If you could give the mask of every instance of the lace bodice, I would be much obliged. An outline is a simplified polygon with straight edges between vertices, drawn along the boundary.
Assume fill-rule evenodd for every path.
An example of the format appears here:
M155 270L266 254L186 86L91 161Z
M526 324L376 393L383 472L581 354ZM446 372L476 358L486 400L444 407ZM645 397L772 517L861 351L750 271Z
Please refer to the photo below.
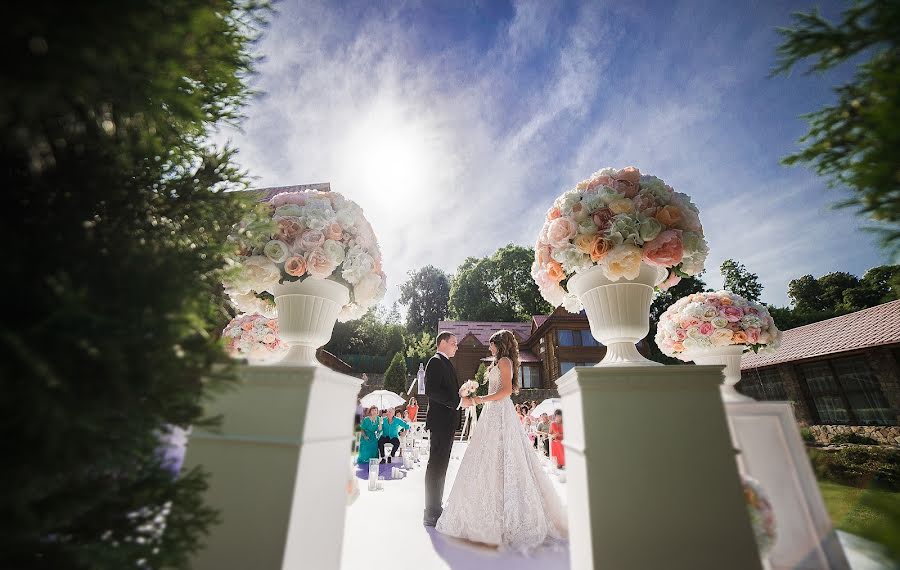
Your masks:
M488 371L488 394L493 393L497 391L501 388L502 383L501 374L498 366L492 365Z

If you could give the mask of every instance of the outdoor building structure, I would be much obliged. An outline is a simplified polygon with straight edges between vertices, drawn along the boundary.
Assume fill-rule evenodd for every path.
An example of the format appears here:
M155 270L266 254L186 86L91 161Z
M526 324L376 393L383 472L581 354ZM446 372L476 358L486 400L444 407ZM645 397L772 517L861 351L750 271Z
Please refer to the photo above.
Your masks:
M784 331L781 348L773 354L747 354L741 359L742 377L736 387L741 392L758 400L791 400L798 422L807 426L818 441L827 443L833 434L853 432L868 436L882 443L900 445L900 323L900 299L864 310Z
M521 391L512 397L515 401L538 400L558 396L555 381L574 366L591 366L602 360L607 349L592 337L587 317L583 313L573 314L560 307L549 315L534 315L530 322L439 321L437 332L448 331L456 335L460 347L452 361L457 372L457 379L460 384L474 378L480 363L491 363L489 340L492 334L502 329L511 330L519 344L521 369L520 374ZM646 344L644 340L637 346L642 353L646 353Z

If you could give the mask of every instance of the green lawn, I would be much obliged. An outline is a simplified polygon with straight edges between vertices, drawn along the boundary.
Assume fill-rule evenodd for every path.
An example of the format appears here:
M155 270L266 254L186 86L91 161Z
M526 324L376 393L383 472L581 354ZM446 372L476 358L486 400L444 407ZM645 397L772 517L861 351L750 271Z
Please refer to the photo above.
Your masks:
M900 553L900 492L856 488L830 482L820 481L819 486L829 514L836 528L868 539L886 546L892 552L896 560Z

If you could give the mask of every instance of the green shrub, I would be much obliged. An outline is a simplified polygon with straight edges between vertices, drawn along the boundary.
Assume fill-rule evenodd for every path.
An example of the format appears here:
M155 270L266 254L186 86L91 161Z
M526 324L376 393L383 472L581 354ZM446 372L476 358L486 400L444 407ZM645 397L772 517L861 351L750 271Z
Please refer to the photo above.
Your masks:
M803 427L799 429L802 440L805 442L810 443L816 443L815 437L810 428L806 427Z
M406 363L402 353L398 352L394 356L385 373L384 382L385 389L403 395L408 387L407 382L407 376Z
M809 449L809 455L814 470L818 479L863 488L871 486L891 490L900 490L900 449L884 447L873 447L854 446L838 449Z
M830 438L829 442L833 444L849 444L872 445L878 445L877 441L867 436L854 433L843 433L834 435Z

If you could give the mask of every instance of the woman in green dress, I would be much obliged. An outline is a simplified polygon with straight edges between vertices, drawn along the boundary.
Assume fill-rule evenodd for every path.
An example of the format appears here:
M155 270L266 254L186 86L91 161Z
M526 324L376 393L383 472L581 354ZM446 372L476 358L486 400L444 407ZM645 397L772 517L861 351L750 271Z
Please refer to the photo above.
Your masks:
M377 406L372 406L367 410L367 414L360 423L361 434L357 464L366 464L370 459L379 457L378 448L378 440L381 434L381 425L382 419L378 414L379 411Z

